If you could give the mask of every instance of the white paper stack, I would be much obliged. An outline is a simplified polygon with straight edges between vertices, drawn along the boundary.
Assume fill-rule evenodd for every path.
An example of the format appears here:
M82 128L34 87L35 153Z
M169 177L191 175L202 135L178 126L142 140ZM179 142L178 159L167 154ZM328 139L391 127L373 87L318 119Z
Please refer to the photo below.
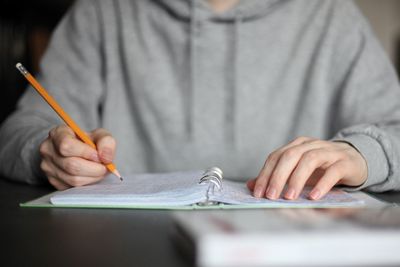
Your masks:
M176 244L190 253L194 253L197 266L203 267L242 266L400 266L400 208L389 207L384 209L368 209L364 208L340 209L285 209L251 210L209 211L205 212L195 211L188 213L177 212L174 216L177 223Z

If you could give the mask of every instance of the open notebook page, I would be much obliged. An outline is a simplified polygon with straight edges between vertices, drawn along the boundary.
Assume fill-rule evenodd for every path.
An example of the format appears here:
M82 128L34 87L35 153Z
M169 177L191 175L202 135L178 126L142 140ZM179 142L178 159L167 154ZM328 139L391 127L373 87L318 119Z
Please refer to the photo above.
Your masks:
M198 182L204 171L190 171L188 172L162 173L152 174L140 174L127 176L122 182L113 176L109 176L105 179L97 184L69 189L65 191L55 193L51 198L51 203L57 205L81 205L110 206L169 207L189 205L205 201L208 184L199 185ZM250 207L306 207L359 206L364 202L340 190L333 190L326 195L323 199L316 201L306 199L310 189L306 188L299 198L291 201L282 199L272 201L264 198L254 198L244 182L235 182L224 179L222 191L214 190L214 195L210 195L210 200L228 204L233 204L232 207L239 205Z
M188 172L162 173L150 174L140 174L127 176L122 182L111 175L107 177L102 181L97 184L73 188L56 193L51 199L51 203L57 205L111 205L116 206L120 205L161 206L179 206L188 205L204 201L207 185L199 185L198 182L204 171L190 171Z
M327 207L332 206L336 207L358 206L363 205L363 201L355 198L342 190L336 189L331 190L326 196L319 200L311 200L307 198L312 188L305 188L297 200L291 200L279 199L272 201L265 198L255 198L250 193L245 183L224 180L223 185L223 189L220 191L215 191L210 200L231 204L237 204L262 207L262 206L269 207L291 207L289 206L298 207Z

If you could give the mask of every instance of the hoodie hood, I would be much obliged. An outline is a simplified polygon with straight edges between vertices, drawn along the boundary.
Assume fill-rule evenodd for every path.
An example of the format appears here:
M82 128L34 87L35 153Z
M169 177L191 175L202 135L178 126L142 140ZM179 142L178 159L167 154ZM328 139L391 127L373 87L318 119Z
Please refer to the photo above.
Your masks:
M217 14L210 7L206 0L158 0L156 1L172 14L177 17L186 20L190 20L194 3L200 18L224 22L233 22L236 20L239 12L242 21L253 20L264 16L270 12L275 7L281 5L274 5L277 3L286 1L288 0L277 1L279 0L239 0L238 4L225 12Z
M238 74L241 72L239 63L241 50L241 26L243 22L249 21L261 18L269 13L275 7L278 0L241 0L233 7L225 12L219 13L214 12L206 0L157 0L156 3L160 4L162 8L166 10L173 16L189 24L188 41L188 83L186 94L185 108L186 112L186 126L187 138L189 141L193 139L194 126L196 118L194 105L196 96L200 90L198 78L199 72L198 67L199 63L198 40L198 35L201 31L198 27L198 22L205 21L209 21L217 23L227 23L231 24L229 37L230 41L228 43L230 54L227 58L228 62L224 76L228 89L226 93L225 114L225 125L223 126L227 142L230 143L230 148L234 150L236 142L234 133L238 131L237 113L238 109L237 96L242 84Z

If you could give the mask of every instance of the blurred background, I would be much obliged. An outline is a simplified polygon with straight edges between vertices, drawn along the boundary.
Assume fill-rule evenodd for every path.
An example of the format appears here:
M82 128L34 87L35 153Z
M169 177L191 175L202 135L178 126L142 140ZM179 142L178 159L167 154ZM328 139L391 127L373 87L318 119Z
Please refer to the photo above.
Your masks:
M45 50L52 32L63 15L74 1L72 0L43 0L27 1L1 0L0 5L0 84L1 88L0 117L0 123L5 119L8 114L13 111L17 100L22 93L26 85L25 80L14 67L17 62L23 62L33 74L37 72L40 59ZM367 18L392 62L400 74L400 1L396 0L355 0L356 3Z

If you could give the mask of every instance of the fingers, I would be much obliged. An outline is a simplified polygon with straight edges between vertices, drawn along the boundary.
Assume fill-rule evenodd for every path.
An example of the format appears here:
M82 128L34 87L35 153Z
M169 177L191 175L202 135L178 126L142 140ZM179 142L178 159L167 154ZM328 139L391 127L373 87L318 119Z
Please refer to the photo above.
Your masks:
M55 157L53 162L58 168L63 170L66 173L72 176L78 176L99 177L104 176L107 172L106 168L103 164L87 160L77 157Z
M41 169L44 171L47 176L50 183L59 190L63 190L70 187L74 187L86 185L98 182L104 177L104 175L96 176L92 176L72 175L68 173L64 170L60 168L55 164L50 161L42 161L41 165Z
M303 153L295 169L291 175L288 183L288 187L285 193L284 198L292 200L298 198L306 183L317 169L322 168L326 165L330 165L334 163L337 159L335 152L328 151L322 148L318 148L320 149L308 150L307 152Z
M367 168L365 160L357 150L349 144L341 142L333 142L307 138L297 138L296 140L270 154L265 164L258 177L254 180L250 180L247 185L249 189L254 191L254 197L266 197L273 200L280 197L284 188L287 187L284 197L287 199L296 199L300 194L306 184L310 185L315 185L315 190L310 196L311 199L318 199L324 195L336 184L359 185L365 182L367 174ZM342 171L336 168L344 168Z
M97 149L101 162L105 163L106 164L112 163L113 160L115 155L116 143L115 139L112 136L107 130L103 129L97 129L91 133L92 138L96 145Z
M327 194L338 182L339 180L343 178L344 174L344 170L346 169L346 163L343 162L345 161L338 161L330 166L325 172L325 173L317 183L310 193L309 198L313 200L317 200L321 198Z
M96 130L92 133L95 141L100 148L99 152L76 137L73 131L68 126L58 126L50 131L49 136L40 146L40 152L42 159L41 168L48 178L49 182L57 189L62 190L72 186L80 186L94 183L100 180L106 175L107 170L103 163L111 162L114 157L115 145L115 141L107 131L103 129ZM101 152L102 157L98 156Z
M266 191L266 197L270 199L274 199L279 198L285 185L291 176L297 165L301 165L305 167L301 170L305 169L311 173L305 172L306 177L304 182L312 173L315 169L320 166L326 158L318 152L317 148L322 148L327 145L321 142L313 141L315 142L311 142L305 143L289 148L281 154L281 156L278 162L274 167L274 169L270 175L268 187ZM287 194L290 199L295 198L296 192L293 187L289 187Z
M275 184L280 176L281 175L289 175L293 169L298 160L298 157L301 156L301 151L296 152L290 149L300 145L308 142L313 139L306 137L299 137L287 145L277 150L269 155L261 171L256 180L256 183L254 187L254 197L260 197L267 196L268 198L275 199L280 193L282 185L279 183ZM280 172L274 173L271 186L266 187L270 182L271 177L282 156L286 151L290 152L285 154L285 158L290 159L292 167L291 170L282 171L282 163L278 170L276 170ZM294 156L295 154L300 156ZM283 171L283 174L279 173Z
M69 127L65 126L59 126L50 131L50 137L53 143L56 152L60 155L64 157L79 157L93 161L100 162L97 151L85 143L78 139L74 133Z
M48 180L50 184L54 186L57 190L65 190L71 187L69 186L68 185L53 177L48 177Z

